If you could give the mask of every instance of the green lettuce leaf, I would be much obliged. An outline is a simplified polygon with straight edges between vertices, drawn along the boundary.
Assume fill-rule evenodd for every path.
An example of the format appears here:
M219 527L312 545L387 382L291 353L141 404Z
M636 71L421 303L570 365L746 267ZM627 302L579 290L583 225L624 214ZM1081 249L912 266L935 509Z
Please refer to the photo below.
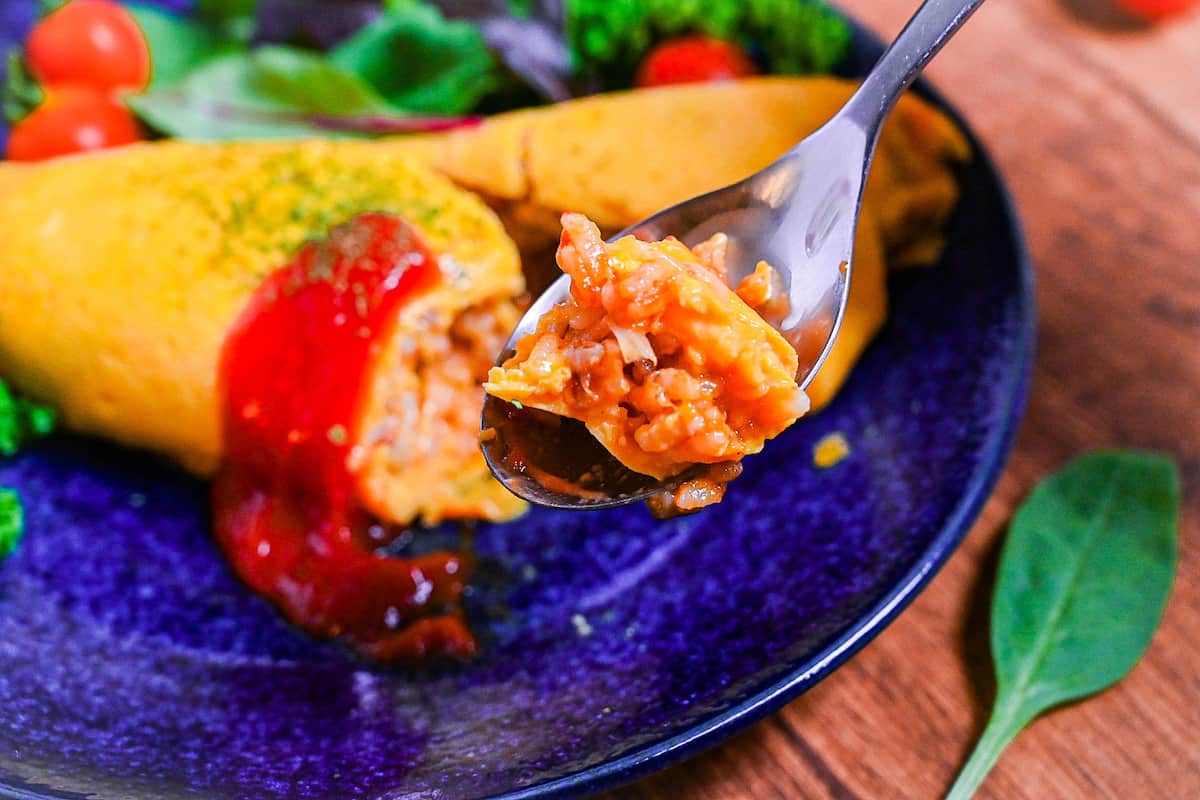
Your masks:
M337 66L322 55L290 47L265 47L250 53L236 53L213 59L174 85L126 100L142 119L157 130L174 137L200 141L276 138L296 138L317 135L350 135L337 132L326 133L311 115L343 116L398 113L361 78Z
M498 63L488 49L478 28L468 22L446 20L437 9L421 3L405 2L393 4L388 13L334 49L329 56L336 65L365 79L392 105L415 113L461 115L474 108L480 99L500 85L502 76Z
M135 19L146 38L151 55L151 90L171 85L205 62L242 49L242 45L222 34L215 26L196 19L189 19L148 6L130 5L127 9Z

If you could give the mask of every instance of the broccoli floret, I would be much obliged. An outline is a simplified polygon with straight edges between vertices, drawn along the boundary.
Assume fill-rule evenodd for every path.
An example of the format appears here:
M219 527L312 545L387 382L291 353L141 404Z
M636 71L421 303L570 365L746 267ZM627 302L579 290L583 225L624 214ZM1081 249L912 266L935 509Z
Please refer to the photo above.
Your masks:
M52 409L25 399L14 396L2 380L0 380L0 457L12 457L26 441L46 435L52 431L56 422L56 415Z
M50 433L55 426L56 416L52 409L13 395L4 382L0 379L0 457L12 457L24 442ZM23 511L18 494L12 489L0 488L0 559L5 558L15 549L23 533Z
M0 488L0 559L7 557L17 546L23 533L23 510L18 495L14 490Z
M668 37L692 33L701 33L740 44L763 61L768 72L784 74L828 73L845 56L851 35L848 24L820 0L567 0L567 36L579 69L613 78L607 84L629 83L638 63L652 45Z

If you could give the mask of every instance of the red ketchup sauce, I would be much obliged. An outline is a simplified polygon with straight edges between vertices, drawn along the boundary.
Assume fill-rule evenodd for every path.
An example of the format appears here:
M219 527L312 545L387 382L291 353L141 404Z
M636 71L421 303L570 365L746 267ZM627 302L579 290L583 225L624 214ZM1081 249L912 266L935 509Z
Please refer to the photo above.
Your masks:
M366 530L377 523L357 502L355 475L348 464L373 366L393 332L400 307L440 279L436 260L414 228L397 216L365 213L331 231L328 240L304 244L292 262L268 276L243 311L224 342L221 364L224 461L213 488L214 527L219 541L242 580L275 603L289 619L316 635L341 637L365 655L380 661L411 661L441 655L468 657L477 650L458 603L472 566L465 555L442 551L414 559L380 557L372 551L380 542Z

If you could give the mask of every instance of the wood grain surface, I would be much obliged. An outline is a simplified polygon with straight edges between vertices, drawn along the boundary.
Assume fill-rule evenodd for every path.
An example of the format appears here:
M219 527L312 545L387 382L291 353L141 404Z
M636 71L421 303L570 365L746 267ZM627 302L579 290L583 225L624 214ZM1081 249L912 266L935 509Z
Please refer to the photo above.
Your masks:
M613 800L675 798L936 798L944 794L985 723L994 691L987 641L988 599L999 545L1013 508L1042 476L1085 449L1106 445L1140 446L1172 453L1183 467L1185 504L1179 571L1164 623L1144 660L1123 682L1103 695L1050 713L1016 739L978 795L1009 800L1071 798L1200 798L1200 387L1200 13L1152 29L1130 24L1102 0L991 0L928 69L931 79L965 115L999 163L1016 197L1036 264L1040 336L1031 399L1016 449L991 500L964 544L915 602L887 630L832 676L776 714L713 750L610 795ZM916 6L916 0L842 0L845 7L884 37L893 37Z

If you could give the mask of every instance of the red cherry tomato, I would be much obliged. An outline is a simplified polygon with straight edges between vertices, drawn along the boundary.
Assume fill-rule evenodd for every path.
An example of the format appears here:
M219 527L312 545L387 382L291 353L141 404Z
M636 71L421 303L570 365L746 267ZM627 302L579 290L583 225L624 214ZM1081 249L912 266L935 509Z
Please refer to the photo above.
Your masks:
M636 85L644 87L674 84L726 80L758 74L759 69L740 47L729 42L705 36L689 36L666 41L653 48L643 60L637 72Z
M1197 5L1197 0L1116 0L1116 4L1127 12L1140 19L1153 22L1158 21L1183 12Z
M142 134L132 114L121 104L107 93L84 87L64 87L48 91L46 99L40 106L13 127L8 140L7 158L17 161L35 161L73 153L107 148L132 143L142 139Z
M72 0L40 21L33 29L27 42L26 55L33 76L44 86L81 85L109 91L125 88L139 91L147 85L150 74L150 55L145 36L131 15L121 6L109 0Z

